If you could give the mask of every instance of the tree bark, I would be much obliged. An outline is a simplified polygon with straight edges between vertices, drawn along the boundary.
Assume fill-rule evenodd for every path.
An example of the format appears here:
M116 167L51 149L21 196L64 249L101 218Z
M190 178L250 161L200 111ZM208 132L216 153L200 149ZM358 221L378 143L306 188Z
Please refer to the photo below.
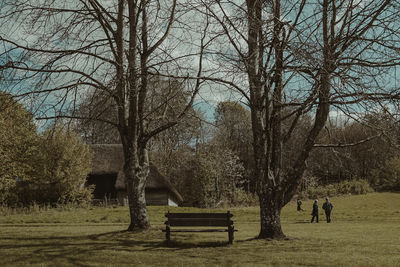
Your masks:
M148 219L146 203L145 196L145 189L147 177L149 173L149 165L148 158L144 154L145 159L144 161L138 160L138 156L130 154L125 162L124 168L125 180L129 204L130 217L131 221L127 231L133 231L137 229L146 229L150 227L150 224Z
M276 194L270 189L266 189L269 191L259 195L260 209L260 213L261 229L258 238L269 239L281 239L286 238L282 230L281 225L280 216L283 205L280 200L276 198L277 194Z

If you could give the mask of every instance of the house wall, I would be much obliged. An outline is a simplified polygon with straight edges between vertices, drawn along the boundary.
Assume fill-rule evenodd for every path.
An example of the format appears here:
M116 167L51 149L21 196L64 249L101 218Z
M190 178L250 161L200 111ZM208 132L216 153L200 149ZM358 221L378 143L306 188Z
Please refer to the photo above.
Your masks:
M146 189L146 196L145 194L146 200L146 205L153 206L163 206L168 205L169 193L166 189Z
M177 206L177 205L174 201L170 201L168 189L146 189L145 195L146 201L146 205L149 206L167 206L165 205L173 206ZM126 191L124 191L120 190L119 192L118 190L117 198L120 205L126 205L128 204Z
M93 174L89 174L86 181L86 186L94 185L94 189L93 194L94 199L104 199L106 195L107 197L108 198L113 199L117 197L117 192L114 185L117 177L117 173L112 173L108 174L99 174L95 175Z
M176 201L170 197L168 199L168 206L178 207L179 206L177 202L178 201Z

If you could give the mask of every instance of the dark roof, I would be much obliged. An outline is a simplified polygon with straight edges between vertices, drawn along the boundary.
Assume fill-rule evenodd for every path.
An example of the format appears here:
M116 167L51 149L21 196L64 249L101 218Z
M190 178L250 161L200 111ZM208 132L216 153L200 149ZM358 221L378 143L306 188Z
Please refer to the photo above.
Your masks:
M124 160L122 146L121 144L94 144L89 146L93 153L92 165L92 169L91 174L95 174L118 173L117 181L115 185L117 189L125 189L124 175L122 171L123 164ZM182 197L172 184L170 182L168 178L161 174L157 168L154 164L150 163L150 171L149 175L147 179L146 188L151 189L160 189L164 188L168 189L179 202L183 201Z
M147 178L146 188L150 188L154 189L161 188L168 188L173 195L174 195L178 202L183 202L183 198L182 197L176 189L171 183L168 178L161 174L157 168L154 164L150 163L150 171L148 179Z
M91 174L97 174L118 173L122 168L124 160L122 148L122 145L118 144L94 144L90 146L90 150L91 149L93 153L92 164L92 169Z

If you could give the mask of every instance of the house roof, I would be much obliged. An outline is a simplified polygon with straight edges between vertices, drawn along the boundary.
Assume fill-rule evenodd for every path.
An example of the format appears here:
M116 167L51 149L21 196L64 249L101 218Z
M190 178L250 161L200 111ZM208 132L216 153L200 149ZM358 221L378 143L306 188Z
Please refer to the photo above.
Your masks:
M94 144L89 146L93 153L92 165L92 169L91 174L97 174L118 173L118 174L115 186L118 189L125 189L125 177L122 169L124 161L122 146L121 144ZM170 182L169 179L160 173L155 165L150 162L150 172L146 184L146 189L168 189L172 194L179 202L183 202L183 198L175 188Z

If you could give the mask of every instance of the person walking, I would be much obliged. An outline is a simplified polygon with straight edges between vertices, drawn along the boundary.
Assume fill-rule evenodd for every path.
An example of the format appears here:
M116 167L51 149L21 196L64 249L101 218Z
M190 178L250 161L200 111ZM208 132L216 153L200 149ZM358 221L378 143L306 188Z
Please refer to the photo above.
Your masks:
M319 223L319 216L318 212L319 212L318 208L319 210L318 205L318 200L316 199L313 204L313 207L311 215L312 215L311 223L313 223L315 217L317 223Z
M330 223L331 221L331 212L333 208L333 205L330 201L329 203L329 199L330 198L326 197L326 201L323 205L322 208L324 209L326 217L327 223Z
M301 207L302 203L303 202L299 199L297 199L297 211L304 211Z

